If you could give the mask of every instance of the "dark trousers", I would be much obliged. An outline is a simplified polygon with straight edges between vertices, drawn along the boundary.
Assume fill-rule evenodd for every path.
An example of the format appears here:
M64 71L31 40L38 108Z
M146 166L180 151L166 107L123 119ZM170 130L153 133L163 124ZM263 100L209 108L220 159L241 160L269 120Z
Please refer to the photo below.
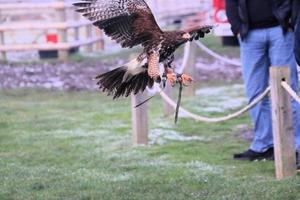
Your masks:
M297 22L295 32L295 54L298 65L300 66L300 17L299 15Z

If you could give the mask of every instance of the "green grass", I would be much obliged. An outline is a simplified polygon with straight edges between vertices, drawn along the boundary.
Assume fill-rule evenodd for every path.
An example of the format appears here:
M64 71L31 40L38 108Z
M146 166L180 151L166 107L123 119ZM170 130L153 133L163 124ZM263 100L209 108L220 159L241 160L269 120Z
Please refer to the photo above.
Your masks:
M221 39L220 37L216 37L211 34L201 40L207 47L216 52L222 55L229 57L238 58L239 56L239 47L225 46L222 45Z
M39 199L44 200L64 199L81 200L93 199L108 200L155 200L226 199L230 200L237 199L270 199L274 200L291 199L300 199L300 178L296 177L281 181L275 181L273 162L241 162L232 160L232 154L246 149L249 144L236 136L239 132L238 125L251 126L247 115L229 122L217 124L198 123L187 119L180 119L179 124L175 125L172 118L164 118L161 112L162 106L159 97L149 103L150 132L157 131L174 132L183 136L197 136L203 139L187 141L170 140L166 139L163 145L155 144L148 146L132 147L131 142L131 126L130 103L128 99L114 101L97 93L87 92L66 93L62 92L33 90L23 91L15 90L11 91L0 91L0 200L20 199L33 200ZM185 96L182 103L191 110L198 108L197 112L212 116L217 116L221 113L204 113L200 108L210 103L215 105L219 101L218 97L207 99L203 97L189 97ZM239 93L232 93L232 96L243 96Z

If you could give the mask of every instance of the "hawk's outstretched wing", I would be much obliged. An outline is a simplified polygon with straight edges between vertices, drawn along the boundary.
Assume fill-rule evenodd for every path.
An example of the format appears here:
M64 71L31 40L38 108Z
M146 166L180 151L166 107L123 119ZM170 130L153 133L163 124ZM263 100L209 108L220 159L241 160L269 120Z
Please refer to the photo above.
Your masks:
M93 22L93 24L103 30L106 34L119 43L124 47L128 47L130 48L139 44L146 45L148 41L158 37L162 34L162 32L157 23L150 9L144 0L81 0L81 2L75 3L74 6L80 7L75 11L82 13L87 18Z

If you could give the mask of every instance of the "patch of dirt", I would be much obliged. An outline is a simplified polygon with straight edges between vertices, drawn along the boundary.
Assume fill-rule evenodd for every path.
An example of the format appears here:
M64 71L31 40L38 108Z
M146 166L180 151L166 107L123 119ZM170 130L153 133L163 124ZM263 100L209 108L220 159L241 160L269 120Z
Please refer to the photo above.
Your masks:
M75 62L55 63L18 64L0 64L0 89L27 88L40 88L60 90L97 90L96 81L92 79L97 75L112 69L125 63L127 61L117 60L116 62L90 61ZM198 73L193 76L198 80L216 80L218 81L223 80L228 81L235 80L241 77L240 69L237 67L227 66L221 63L209 63L206 61L198 60L196 65Z
M241 79L241 67L229 65L223 63L218 61L211 61L202 59L198 59L196 64L196 68L199 72L197 78L202 81L217 80L228 81L228 82Z
M114 66L118 66L118 63L84 62L68 62L66 63L47 63L25 64L0 64L0 89L27 88L43 88L47 89L70 90L96 90L96 81L92 79L99 74L107 71Z

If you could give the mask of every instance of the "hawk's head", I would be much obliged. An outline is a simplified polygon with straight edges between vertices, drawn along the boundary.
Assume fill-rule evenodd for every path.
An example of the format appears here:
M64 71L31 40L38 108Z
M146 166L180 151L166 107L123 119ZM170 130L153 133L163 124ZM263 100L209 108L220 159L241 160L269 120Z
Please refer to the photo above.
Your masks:
M191 39L191 35L189 33L183 32L181 35L182 39L190 40Z
M172 41L174 41L176 45L180 45L190 40L191 39L191 35L187 32L183 31L174 31L173 34Z

